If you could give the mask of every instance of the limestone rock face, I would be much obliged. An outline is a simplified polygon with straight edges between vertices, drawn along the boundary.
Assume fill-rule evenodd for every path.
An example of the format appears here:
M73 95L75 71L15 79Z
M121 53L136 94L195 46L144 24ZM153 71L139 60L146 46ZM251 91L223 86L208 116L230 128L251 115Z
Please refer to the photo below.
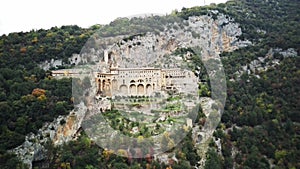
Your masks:
M45 159L47 150L45 149L45 145L49 142L53 142L56 146L72 140L76 139L77 133L81 126L81 123L85 114L85 110L81 106L83 105L80 104L77 111L72 110L68 116L60 116L50 123L46 123L36 134L31 133L25 137L25 142L21 145L10 151L15 153L21 160L31 168L32 168L32 161L39 161Z
M83 120L84 115L85 111L83 110L76 111L78 112L73 111L66 117L65 118L65 124L63 125L59 125L57 128L55 135L52 140L55 145L59 145L72 140L76 138L78 130L80 129L82 120Z
M68 61L72 64L78 65L88 63L97 63L105 58L106 55L109 59L113 58L115 62L123 67L136 67L145 66L145 63L150 64L154 63L159 58L172 54L177 48L200 47L202 50L202 56L208 58L213 57L225 51L226 52L253 44L249 41L242 41L237 38L242 34L239 24L234 22L234 20L223 14L214 11L217 16L215 19L208 15L188 17L190 19L166 24L164 30L159 33L149 32L140 32L140 34L128 39L125 35L120 36L100 38L98 36L91 38L93 43L87 42L80 54L73 54ZM49 69L51 64L44 67Z
M237 38L242 34L239 24L236 23L231 19L220 13L215 21L212 17L206 15L202 16L194 16L180 23L175 22L168 26L164 31L159 34L151 33L147 33L143 35L138 35L131 40L122 40L117 44L108 47L104 53L104 57L111 59L115 63L122 67L140 67L152 65L154 63L167 55L171 55L178 48L188 48L200 47L202 50L202 58L210 58L223 52L228 52L246 46L251 45L251 41L241 41ZM174 60L178 60L178 58L174 57Z
M39 64L39 67L45 70L48 70L52 67L58 67L63 65L63 63L61 59L56 60L52 59L50 61L46 61L44 62Z
M274 54L278 54L282 56L283 58L290 57L295 57L298 55L294 48L290 48L286 50L285 50L278 48L275 49L271 48L265 55L264 57L259 57L256 59L251 61L249 64L242 66L240 70L236 72L235 73L236 77L234 78L239 79L243 73L252 74L254 74L258 79L261 76L257 75L259 72L266 71L270 68L280 64L281 60L282 59L277 58L274 58ZM235 79L231 79L231 81L235 81Z

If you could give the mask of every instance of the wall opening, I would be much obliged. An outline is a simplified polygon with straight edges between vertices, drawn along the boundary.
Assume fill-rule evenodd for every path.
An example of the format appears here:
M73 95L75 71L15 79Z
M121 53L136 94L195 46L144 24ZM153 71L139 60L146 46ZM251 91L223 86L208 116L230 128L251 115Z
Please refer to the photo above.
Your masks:
M129 88L130 93L128 94L133 95L137 95L137 89L135 84L131 84Z
M144 89L144 85L143 84L139 84L137 87L137 91L138 93L136 94L140 95L144 95L145 94Z

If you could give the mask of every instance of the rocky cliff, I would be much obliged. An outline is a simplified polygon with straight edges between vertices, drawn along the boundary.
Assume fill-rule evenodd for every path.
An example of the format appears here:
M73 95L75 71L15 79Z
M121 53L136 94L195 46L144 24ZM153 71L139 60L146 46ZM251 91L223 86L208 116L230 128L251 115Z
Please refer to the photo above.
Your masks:
M37 161L44 160L46 157L47 149L44 147L50 142L57 146L72 140L76 139L80 131L81 123L86 111L81 104L79 104L76 111L75 110L71 111L69 115L65 116L60 116L53 121L54 122L44 124L44 126L35 134L32 133L26 136L25 141L23 144L15 148L11 151L18 155L21 160L31 168L32 168L32 162Z
M242 41L237 38L242 34L239 24L235 23L234 20L224 15L214 11L217 15L216 19L206 15L202 16L195 16L191 17L187 20L180 22L171 23L166 26L164 31L159 33L152 33L140 34L134 37L130 40L124 39L104 49L104 55L108 55L109 58L113 58L114 63L115 63L122 67L139 67L148 66L171 67L178 65L178 60L173 53L176 49L183 48L201 48L201 55L203 59L215 58L222 52L228 52L251 44L251 41ZM161 65L161 63L157 63L157 60L165 60L166 56L170 56L172 58L167 61L163 61L163 64L168 63L168 65Z

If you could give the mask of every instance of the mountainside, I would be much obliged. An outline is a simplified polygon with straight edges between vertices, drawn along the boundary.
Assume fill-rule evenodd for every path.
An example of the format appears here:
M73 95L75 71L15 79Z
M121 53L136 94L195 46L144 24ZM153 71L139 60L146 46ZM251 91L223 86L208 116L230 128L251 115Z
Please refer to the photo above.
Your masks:
M48 30L14 33L0 37L0 163L0 168L24 168L28 167L47 168L194 168L300 168L300 117L300 55L300 0L231 0L226 3L201 7L183 8L180 12L174 11L170 16L151 16L147 18L120 18L107 25L95 25L88 29L84 29L74 26L54 27ZM195 131L183 131L188 134L175 148L160 156L133 159L128 153L125 157L117 156L112 152L101 148L81 130L80 125L83 115L74 110L72 92L72 80L67 78L59 79L52 78L50 70L73 67L88 62L97 63L107 54L126 67L147 66L171 68L186 60L192 64L192 69L205 83L198 89L201 96L210 97L212 89L209 78L214 73L207 70L200 59L216 59L222 62L226 76L227 98L221 120L213 134L203 146L198 145L194 135ZM202 126L209 117L205 116L206 106L202 106L198 113L199 117L193 121L193 127ZM121 129L119 114L108 112L117 128ZM148 128L137 123L132 123L133 127L143 128L144 138ZM170 136L164 136L166 144L174 144ZM159 59L164 60L164 65L157 63ZM126 153L125 149L120 149L117 153ZM82 81L78 80L79 85L87 85ZM198 46L201 52L195 52ZM83 95L85 91L77 91Z

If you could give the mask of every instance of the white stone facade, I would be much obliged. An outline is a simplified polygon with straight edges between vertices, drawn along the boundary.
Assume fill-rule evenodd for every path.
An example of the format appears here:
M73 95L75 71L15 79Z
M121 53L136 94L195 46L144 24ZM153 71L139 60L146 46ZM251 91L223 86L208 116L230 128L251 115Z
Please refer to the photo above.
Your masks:
M179 68L168 69L164 69L148 67L149 68L111 68L109 72L104 73L100 72L95 73L97 86L98 86L97 93L102 96L106 96L110 97L115 95L122 96L150 96L155 92L166 91L187 92L191 91L196 91L198 82L197 78L193 72L179 69Z

